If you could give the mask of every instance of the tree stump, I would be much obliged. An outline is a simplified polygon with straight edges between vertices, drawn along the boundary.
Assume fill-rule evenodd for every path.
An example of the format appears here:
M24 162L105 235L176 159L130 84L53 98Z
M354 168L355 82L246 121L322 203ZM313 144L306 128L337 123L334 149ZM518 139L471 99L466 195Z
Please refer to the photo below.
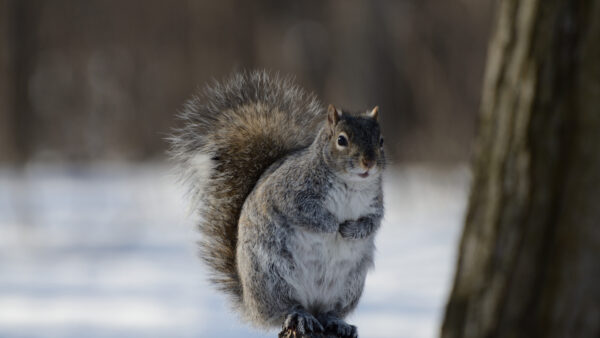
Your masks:
M300 334L295 331L296 330L291 330L287 329L289 330L284 330L279 333L278 338L340 338L336 335L331 333L324 332L326 333L316 334Z

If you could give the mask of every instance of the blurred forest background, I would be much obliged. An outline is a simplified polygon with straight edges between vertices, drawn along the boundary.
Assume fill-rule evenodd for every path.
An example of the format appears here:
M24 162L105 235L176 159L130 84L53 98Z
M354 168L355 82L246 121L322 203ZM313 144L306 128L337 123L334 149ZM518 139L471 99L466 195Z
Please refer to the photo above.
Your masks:
M301 85L316 92L324 104L333 103L351 109L364 109L378 104L381 108L386 145L393 161L454 162L468 160L474 130L493 4L491 0L309 1L257 1L237 0L203 1L181 0L80 1L0 0L0 163L118 161L161 160L167 147L164 138L178 123L174 115L197 89L213 79L221 79L235 70L261 68L295 76Z
M183 0L0 0L0 337L270 337L275 335L254 331L238 322L220 294L206 284L204 267L198 261L193 217L186 216L182 190L168 173L166 136L181 122L175 118L183 103L207 83L229 76L233 71L258 68L295 76L300 85L316 93L324 105L331 103L349 109L367 109L379 104L388 157L397 168L387 171L385 193L389 207L378 240L377 269L368 277L361 305L352 319L364 336L382 338L423 338L436 336L450 285L456 250L471 178L465 162L469 160L478 113L488 39L497 3L490 0L404 0L260 1L238 0L203 1Z

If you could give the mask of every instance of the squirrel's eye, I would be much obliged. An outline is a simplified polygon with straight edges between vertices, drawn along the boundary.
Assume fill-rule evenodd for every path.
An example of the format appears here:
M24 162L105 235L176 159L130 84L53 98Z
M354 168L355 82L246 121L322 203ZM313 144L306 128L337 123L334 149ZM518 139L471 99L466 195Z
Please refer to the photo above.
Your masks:
M343 135L339 135L337 140L337 144L340 146L345 147L349 144L348 143L347 139Z
M380 138L379 145L381 147L383 147L384 141L384 139L382 138Z

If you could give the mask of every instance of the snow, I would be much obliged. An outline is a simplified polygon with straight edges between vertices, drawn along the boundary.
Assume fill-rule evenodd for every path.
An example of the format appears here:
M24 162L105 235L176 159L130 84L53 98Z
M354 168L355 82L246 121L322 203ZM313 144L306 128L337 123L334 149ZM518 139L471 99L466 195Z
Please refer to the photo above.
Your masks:
M198 235L194 230L193 217L188 214L182 191L164 165L126 165L104 164L91 167L67 167L56 165L34 165L18 171L0 167L0 337L276 337L276 332L260 332L246 325L229 309L224 297L205 281L206 273L196 254ZM349 321L358 326L361 337L437 337L446 299L452 281L456 249L466 204L469 173L464 165L441 168L412 164L389 170L385 180L386 217L377 239L376 269L368 275L365 291L357 310L349 317Z

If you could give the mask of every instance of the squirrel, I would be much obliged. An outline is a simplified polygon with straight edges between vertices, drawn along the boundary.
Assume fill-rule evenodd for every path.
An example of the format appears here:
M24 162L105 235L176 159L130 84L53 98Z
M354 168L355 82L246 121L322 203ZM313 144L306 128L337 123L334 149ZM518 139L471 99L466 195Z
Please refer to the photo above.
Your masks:
M201 97L197 95L188 101L179 116L185 123L171 138L171 151L180 168L180 176L200 217L200 255L211 270L211 281L231 298L233 306L246 321L263 328L278 326L301 334L328 333L343 337L358 337L357 328L342 319L356 307L363 290L367 271L373 266L374 238L383 217L382 172L386 164L378 116L378 107L359 113L348 112L331 105L325 110L314 95L298 87L290 78L258 71L233 74L228 80L208 86Z

